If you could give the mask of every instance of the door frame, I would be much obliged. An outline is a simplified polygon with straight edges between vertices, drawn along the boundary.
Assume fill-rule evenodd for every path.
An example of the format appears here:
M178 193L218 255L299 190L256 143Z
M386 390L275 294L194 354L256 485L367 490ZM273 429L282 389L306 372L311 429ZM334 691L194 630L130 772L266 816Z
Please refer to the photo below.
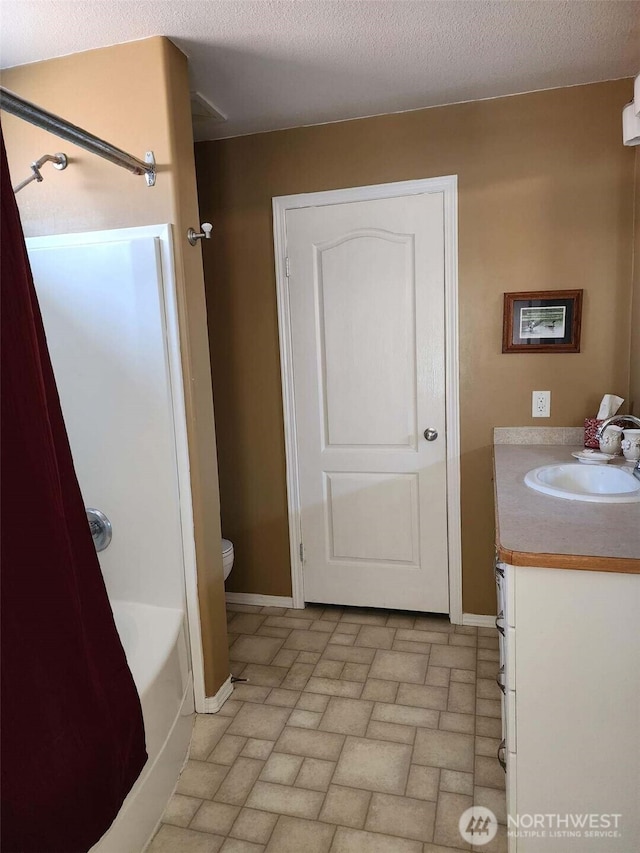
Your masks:
M445 371L446 469L449 575L449 615L452 623L462 624L462 562L461 535L458 311L457 175L276 197L272 200L277 303L285 443L287 496L293 606L298 609L304 607L303 565L300 552L301 534L301 515L293 366L292 333L287 268L286 212L293 209L390 198L428 193L443 193L444 207L445 307Z

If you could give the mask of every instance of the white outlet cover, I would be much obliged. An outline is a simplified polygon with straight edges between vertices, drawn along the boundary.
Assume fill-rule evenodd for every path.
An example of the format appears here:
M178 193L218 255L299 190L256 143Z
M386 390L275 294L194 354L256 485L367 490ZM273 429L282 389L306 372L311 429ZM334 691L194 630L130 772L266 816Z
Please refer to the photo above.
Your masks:
M532 391L532 418L546 417L550 417L550 391Z

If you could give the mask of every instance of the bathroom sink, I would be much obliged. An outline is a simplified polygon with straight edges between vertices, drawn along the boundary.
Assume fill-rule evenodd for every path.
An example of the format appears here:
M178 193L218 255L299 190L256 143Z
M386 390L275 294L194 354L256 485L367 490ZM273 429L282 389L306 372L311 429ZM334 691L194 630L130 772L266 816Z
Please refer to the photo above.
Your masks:
M640 501L640 481L634 477L630 470L619 467L600 465L585 466L578 463L568 463L539 467L528 472L524 479L526 486L544 494L571 500L611 503L623 503Z

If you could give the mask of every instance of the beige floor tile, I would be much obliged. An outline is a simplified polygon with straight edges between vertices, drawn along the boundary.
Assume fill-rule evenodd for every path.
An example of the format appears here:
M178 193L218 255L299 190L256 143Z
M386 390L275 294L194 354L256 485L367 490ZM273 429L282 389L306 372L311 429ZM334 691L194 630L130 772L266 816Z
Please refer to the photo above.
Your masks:
M286 639L289 635L291 629L276 628L264 625L258 629L255 636L260 636L273 637L282 639Z
M475 741L475 753L478 755L494 758L497 754L500 743L500 739L496 738L491 738L480 736L476 736Z
M387 627L410 629L414 627L416 617L414 613L395 612L389 615L386 623Z
M447 707L447 710L455 713L474 714L475 710L476 699L475 686L472 684L468 684L455 682L450 685Z
M274 745L273 741L251 738L247 740L247 741L241 753L242 756L256 759L265 760L267 759L273 749Z
M327 791L336 766L334 762L311 758L305 758L299 773L295 781L295 786L317 791Z
M235 683L233 695L235 699L242 702L247 701L258 703L264 702L270 692L270 688L266 687L256 686L252 684ZM203 715L208 717L212 715ZM197 716L196 720L200 719Z
M328 637L325 633L306 630L296 630L292 631L285 643L284 648L289 649L295 649L301 651L322 652L328 643Z
M454 631L454 627L450 622L448 617L432 616L418 616L415 621L414 628L419 630L449 633Z
M488 661L479 659L477 665L477 674L479 678L495 679L497 675L499 666L499 659Z
M280 736L290 714L290 710L286 708L249 703L245 703L243 707L233 719L227 733L262 739L275 740Z
M262 611L262 607L259 605L251 605L236 603L227 603L226 608L229 619L229 614L233 614L234 612L255 613L259 613Z
M337 645L329 644L323 652L323 658L327 660L337 660L354 663L360 663L369 664L373 661L375 654L375 649L371 649L363 647Z
M501 700L494 700L478 698L476 702L476 714L479 716L501 718Z
M257 781L253 787L246 804L249 807L274 812L278 814L315 820L318 816L324 799L323 793L265 782Z
M320 660L313 671L313 675L317 677L340 678L345 665L345 663L341 661L325 660Z
M497 637L497 629L493 627L478 627L478 636L491 637Z
M508 853L508 839L506 826L500 825L499 824L496 836L487 844L482 846L473 845L472 849L474 851L478 851L481 853Z
M431 686L448 687L451 679L451 670L443 667L429 666L427 670L427 674L425 682L426 685Z
M262 845L253 843L246 841L233 838L227 838L222 847L220 853L262 853L266 848Z
M372 793L358 789L342 787L332 784L329 789L319 819L326 822L361 829L365 822L367 812Z
M373 702L344 698L332 696L320 723L320 730L343 734L364 736L373 708Z
M433 728L437 728L438 724L438 712L430 709L399 704L383 703L379 702L375 704L372 714L373 720L410 726L419 726Z
M365 733L367 738L382 740L386 740L399 743L413 744L415 737L415 728L405 725L376 721L371 721L368 726Z
M335 629L335 623L334 623L320 619L313 622L311 625L309 630L314 631L318 631L326 633L332 633Z
M273 688L265 701L265 704L270 705L275 705L283 707L294 708L302 692L279 688Z
M476 675L473 671L454 668L450 670L451 674L450 680L453 682L468 683L473 684L476 679ZM480 661L478 664L478 676L480 676Z
M476 718L470 714L462 714L454 712L441 712L439 724L439 728L448 731L469 734L473 734Z
M359 698L363 689L363 683L344 681L336 679L311 677L307 683L306 688L307 691L346 698Z
M287 675L284 679L281 684L283 688L295 690L303 690L312 674L314 667L314 663L306 663L302 662L298 659L290 668Z
M448 697L448 689L443 687L425 686L421 684L411 684L401 683L396 698L396 704L420 707L435 710L442 710L446 709Z
M240 757L236 761L225 778L215 796L216 801L239 806L243 805L249 792L260 773L264 765L262 761L248 758Z
M344 680L364 683L367 679L370 667L366 664L362 664L346 662L342 671L340 678Z
M465 772L442 769L440 777L440 789L445 792L462 794L470 796L473 794L474 782L474 777L472 772Z
M250 635L255 633L265 620L266 616L263 614L251 614L237 613L228 623L228 632L230 633Z
M290 670L284 667L251 663L246 665L242 673L242 677L248 679L252 685L266 687L279 687Z
M215 715L197 715L195 720L190 748L190 757L196 760L205 760L210 754L230 725L232 721L230 718L222 717Z
M399 686L397 682L387 681L376 679L368 678L365 684L361 697L363 699L378 701L389 703L395 702L396 697Z
M396 640L425 644L448 644L448 634L436 631L434 632L430 631L418 630L398 629L396 636Z
M330 853L422 853L422 846L420 842L352 829L339 827L336 832Z
M471 670L475 670L476 664L476 649L446 645L433 645L430 657L430 664L434 666L440 666L452 668Z
M341 618L344 610L344 608L338 606L330 605L326 606L322 613L320 618L331 621L336 622Z
M476 756L475 767L475 782L478 786L505 789L505 774L496 757Z
M495 679L478 678L476 688L478 698L497 700L500 701L500 689Z
M162 816L162 821L176 826L186 827L201 804L202 800L198 798L190 797L179 794L174 794L171 798Z
M267 853L328 853L335 831L333 826L313 821L304 820L297 818L283 816L279 818L267 849Z
M235 716L235 715L242 705L242 702L235 699L229 699L224 702L222 708L218 711L218 716L227 717L231 717Z
M297 708L292 711L287 725L297 727L311 729L316 729L319 727L322 717L322 712L307 711L302 709Z
M239 812L239 807L227 804L207 801L203 803L193 819L189 828L199 831L222 835L228 834Z
M450 635L449 636L449 644L455 646L460 646L473 647L475 648L478 644L477 636L463 635L455 633Z
M387 627L367 625L363 625L357 636L356 642L356 646L360 646L369 647L377 649L391 649L395 635L395 629Z
M476 716L475 721L475 730L477 735L484 737L488 737L502 739L502 724L500 718L493 718Z
M411 798L432 801L436 801L438 797L440 770L436 768L416 765L411 765L406 790L406 795Z
M430 841L433 837L436 807L435 803L404 797L374 793L371 802L365 826L366 830L394 835L420 841Z
M423 849L423 853L460 853L461 848L447 846L445 847L441 845L426 843Z
M493 649L498 649L498 636L487 637L489 636L478 636L478 648Z
M230 660L249 663L266 664L270 664L273 659L282 646L284 641L277 638L257 636L250 636L240 635L229 651Z
M482 660L487 661L499 662L499 651L496 649L490 649L478 648L477 655L478 661Z
M393 681L423 684L426 676L428 659L425 655L391 651L377 650L370 671L370 677Z
M304 729L287 726L276 744L276 751L309 757L335 761L340 754L344 741L344 736L337 734Z
M413 763L429 766L472 772L474 768L474 738L469 735L433 729L418 729L416 736L413 757Z
M268 842L278 817L272 813L247 808L243 808L240 812L231 830L230 835L236 838L259 844L265 844Z
M217 765L209 762L196 761L190 759L183 770L178 781L176 792L185 795L205 799L212 799L229 770L226 766Z
M295 755L273 752L265 764L259 777L261 781L271 782L284 785L293 785L303 761L302 757Z
M352 646L355 644L356 636L355 634L348 634L335 632L330 639L330 644L333 644L347 646Z
M260 611L261 614L268 615L274 615L279 616L285 614L288 608L271 606L263 606Z
M365 789L385 793L404 793L412 752L410 745L347 737L333 780L335 784Z
M292 649L281 649L274 658L272 662L275 666L290 667L295 661L300 653L296 650Z
M433 842L437 844L453 847L463 850L469 850L470 846L462 838L459 832L459 820L462 813L473 804L473 797L458 794L441 792L437 805L435 829Z
M247 738L234 735L230 735L224 734L208 758L212 762L223 765L231 765L235 760L243 749L246 744Z
M302 693L297 703L296 708L302 710L317 712L324 712L330 700L330 696L310 693Z
M392 647L392 651L405 652L416 654L429 655L431 648L431 643L422 643L399 640L395 640Z
M345 634L350 635L356 636L360 631L361 625L357 624L353 624L341 622L335 626L335 633Z
M494 812L499 823L503 824L507 824L507 819L506 796L504 791L496 788L479 786L475 785L473 793L474 805L482 806L489 809Z
M179 851L183 853L217 853L224 842L223 837L193 831L163 824L147 849L146 853L175 853Z
M293 618L288 616L269 616L266 620L264 624L271 627L292 629L299 630L307 630L314 619Z
M298 653L298 658L297 656L296 662L302 664L311 664L315 665L321 659L321 654L317 652L311 652L303 651Z
M380 611L374 611L361 608L345 608L342 616L341 621L353 624L379 626L384 626L388 615Z
M454 625L454 632L457 634L465 634L471 636L478 636L478 631L477 627L473 626L459 625Z

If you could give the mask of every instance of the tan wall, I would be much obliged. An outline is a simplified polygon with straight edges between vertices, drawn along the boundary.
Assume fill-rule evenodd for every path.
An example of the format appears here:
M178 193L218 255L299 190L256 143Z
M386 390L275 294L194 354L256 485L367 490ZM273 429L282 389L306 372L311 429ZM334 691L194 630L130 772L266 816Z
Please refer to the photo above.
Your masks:
M219 504L205 300L200 246L193 249L186 241L186 228L199 222L194 165L186 57L167 38L153 38L6 70L2 75L2 85L141 158L151 148L160 167L156 186L150 189L142 179L3 112L2 123L13 182L28 176L30 163L44 153L65 151L72 162L63 173L44 165L45 182L25 189L17 196L25 234L35 236L171 222L173 226L194 511L207 695L213 695L229 674L220 543Z
M280 384L271 211L271 196L455 174L459 175L459 247L463 558L464 610L492 614L495 604L492 574L493 521L491 456L492 428L497 425L576 425L595 411L604 391L628 395L634 151L622 147L620 136L621 108L632 95L632 81L625 80L407 113L196 144L196 160L202 215L215 223L213 245L205 248L205 268L218 439L223 531L236 545L236 566L230 580L232 590L289 596L290 583L282 410ZM585 288L581 354L501 354L502 294L506 291L561 289ZM542 422L531 418L531 390L552 390L552 417Z
M640 145L635 150L635 201L634 234L633 283L632 306L632 324L630 370L630 412L640 418Z

